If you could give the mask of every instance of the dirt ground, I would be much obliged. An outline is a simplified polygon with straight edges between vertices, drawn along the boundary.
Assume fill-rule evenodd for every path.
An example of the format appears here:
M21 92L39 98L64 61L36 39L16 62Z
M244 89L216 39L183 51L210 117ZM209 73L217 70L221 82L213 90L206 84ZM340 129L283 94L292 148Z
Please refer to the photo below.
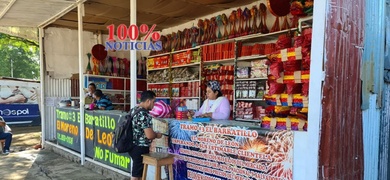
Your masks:
M32 150L34 146L40 143L41 133L41 127L39 126L31 126L27 127L11 127L13 135L13 140L11 146L11 152L19 152L27 150Z

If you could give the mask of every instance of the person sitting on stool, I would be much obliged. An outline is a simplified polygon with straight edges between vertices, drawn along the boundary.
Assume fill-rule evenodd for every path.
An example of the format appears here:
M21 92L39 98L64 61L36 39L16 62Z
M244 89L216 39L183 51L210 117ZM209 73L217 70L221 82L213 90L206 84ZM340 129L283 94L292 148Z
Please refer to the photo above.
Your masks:
M3 154L8 155L10 152L10 147L12 140L12 133L8 132L7 133L5 129L6 125L6 124L3 118L3 117L0 116L0 140L6 139L5 140L5 146L3 148Z

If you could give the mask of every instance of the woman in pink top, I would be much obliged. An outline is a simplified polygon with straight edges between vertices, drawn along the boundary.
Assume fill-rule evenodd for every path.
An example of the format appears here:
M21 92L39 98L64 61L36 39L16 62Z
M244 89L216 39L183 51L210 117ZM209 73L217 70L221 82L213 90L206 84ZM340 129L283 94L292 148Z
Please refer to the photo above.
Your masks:
M209 81L207 87L206 91L207 99L203 104L201 108L195 113L191 111L189 112L188 116L201 117L209 117L214 120L227 120L230 116L230 104L228 99L222 95L219 82L217 81Z

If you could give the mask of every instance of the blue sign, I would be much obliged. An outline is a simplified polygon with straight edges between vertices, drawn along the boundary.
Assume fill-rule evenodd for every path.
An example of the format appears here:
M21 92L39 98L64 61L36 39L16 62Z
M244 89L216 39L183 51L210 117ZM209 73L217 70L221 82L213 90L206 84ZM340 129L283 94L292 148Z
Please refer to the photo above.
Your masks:
M0 116L2 116L7 123L11 125L22 124L27 125L25 124L32 125L40 125L41 123L40 113L38 104L0 104Z

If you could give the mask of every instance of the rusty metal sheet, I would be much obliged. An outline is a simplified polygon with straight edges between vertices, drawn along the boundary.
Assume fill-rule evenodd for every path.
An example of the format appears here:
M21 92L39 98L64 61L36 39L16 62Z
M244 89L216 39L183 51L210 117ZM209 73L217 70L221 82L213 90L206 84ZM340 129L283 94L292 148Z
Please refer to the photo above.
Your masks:
M361 100L360 64L362 57L362 51L357 47L362 47L364 34L364 1L356 0L328 0L328 11L326 23L325 60L325 78L323 87L322 112L322 127L320 143L319 179L351 179L358 180L363 179L363 143Z

